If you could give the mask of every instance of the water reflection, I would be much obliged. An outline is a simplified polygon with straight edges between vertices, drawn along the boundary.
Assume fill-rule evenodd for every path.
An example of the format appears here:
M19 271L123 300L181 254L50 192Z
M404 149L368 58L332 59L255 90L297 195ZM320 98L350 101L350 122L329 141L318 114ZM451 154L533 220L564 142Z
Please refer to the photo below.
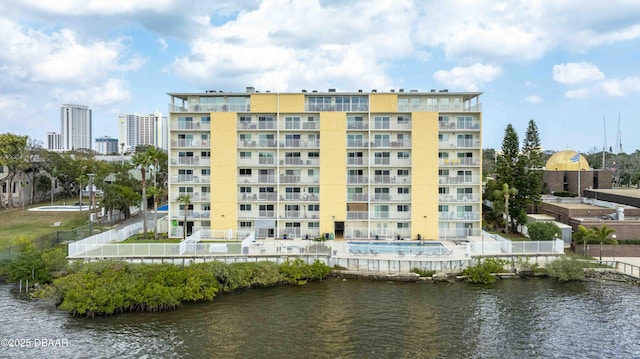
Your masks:
M166 358L222 357L227 358L337 358L466 358L547 357L566 358L635 357L640 353L640 335L636 327L640 314L637 304L640 287L618 283L578 283L562 284L547 280L504 280L490 286L476 286L463 283L449 284L426 284L331 280L306 286L254 289L221 296L213 303L189 304L177 311L159 314L134 313L96 319L74 318L43 303L18 300L9 293L7 285L0 287L0 335L4 338L67 338L69 346L61 348L1 348L0 357L29 358L33 357Z

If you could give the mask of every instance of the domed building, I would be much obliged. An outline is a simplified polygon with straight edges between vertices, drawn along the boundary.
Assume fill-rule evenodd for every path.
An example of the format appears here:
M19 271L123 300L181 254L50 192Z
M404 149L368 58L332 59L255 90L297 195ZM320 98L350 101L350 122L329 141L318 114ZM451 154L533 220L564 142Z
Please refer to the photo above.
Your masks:
M598 189L612 189L612 176L611 171L605 170L595 170L591 168L586 158L576 151L570 150L563 150L555 153L548 159L543 176L547 193L563 192L567 192L574 195L578 194L582 197L582 191L589 188Z

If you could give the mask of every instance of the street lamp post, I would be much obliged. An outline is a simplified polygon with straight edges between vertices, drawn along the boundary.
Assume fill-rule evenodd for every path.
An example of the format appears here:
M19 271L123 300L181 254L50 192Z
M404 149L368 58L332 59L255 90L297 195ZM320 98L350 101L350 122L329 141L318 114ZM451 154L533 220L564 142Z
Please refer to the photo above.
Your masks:
M97 175L93 173L86 174L89 178L89 188L90 192L89 197L89 234L91 235L93 234L92 223L92 215L93 213L92 208L94 200L94 190L93 192L94 177Z

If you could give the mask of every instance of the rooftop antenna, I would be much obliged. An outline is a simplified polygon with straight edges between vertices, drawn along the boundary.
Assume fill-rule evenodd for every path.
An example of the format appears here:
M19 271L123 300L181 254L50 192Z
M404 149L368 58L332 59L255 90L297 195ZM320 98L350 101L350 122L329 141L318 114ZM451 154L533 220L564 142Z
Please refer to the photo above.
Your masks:
M604 171L605 167L605 161L606 143L606 122L604 114L603 117L603 129L604 139L602 155L602 168Z

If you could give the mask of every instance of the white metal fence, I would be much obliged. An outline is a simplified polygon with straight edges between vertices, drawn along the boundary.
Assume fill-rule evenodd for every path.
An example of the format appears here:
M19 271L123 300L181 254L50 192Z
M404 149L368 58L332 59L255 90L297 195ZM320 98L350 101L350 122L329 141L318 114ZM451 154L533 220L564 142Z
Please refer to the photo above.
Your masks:
M130 237L139 233L143 230L143 223L139 222L128 226L118 230L114 229L91 236L78 241L74 242L68 244L68 257L75 257L80 254L100 248L110 243L123 241Z

